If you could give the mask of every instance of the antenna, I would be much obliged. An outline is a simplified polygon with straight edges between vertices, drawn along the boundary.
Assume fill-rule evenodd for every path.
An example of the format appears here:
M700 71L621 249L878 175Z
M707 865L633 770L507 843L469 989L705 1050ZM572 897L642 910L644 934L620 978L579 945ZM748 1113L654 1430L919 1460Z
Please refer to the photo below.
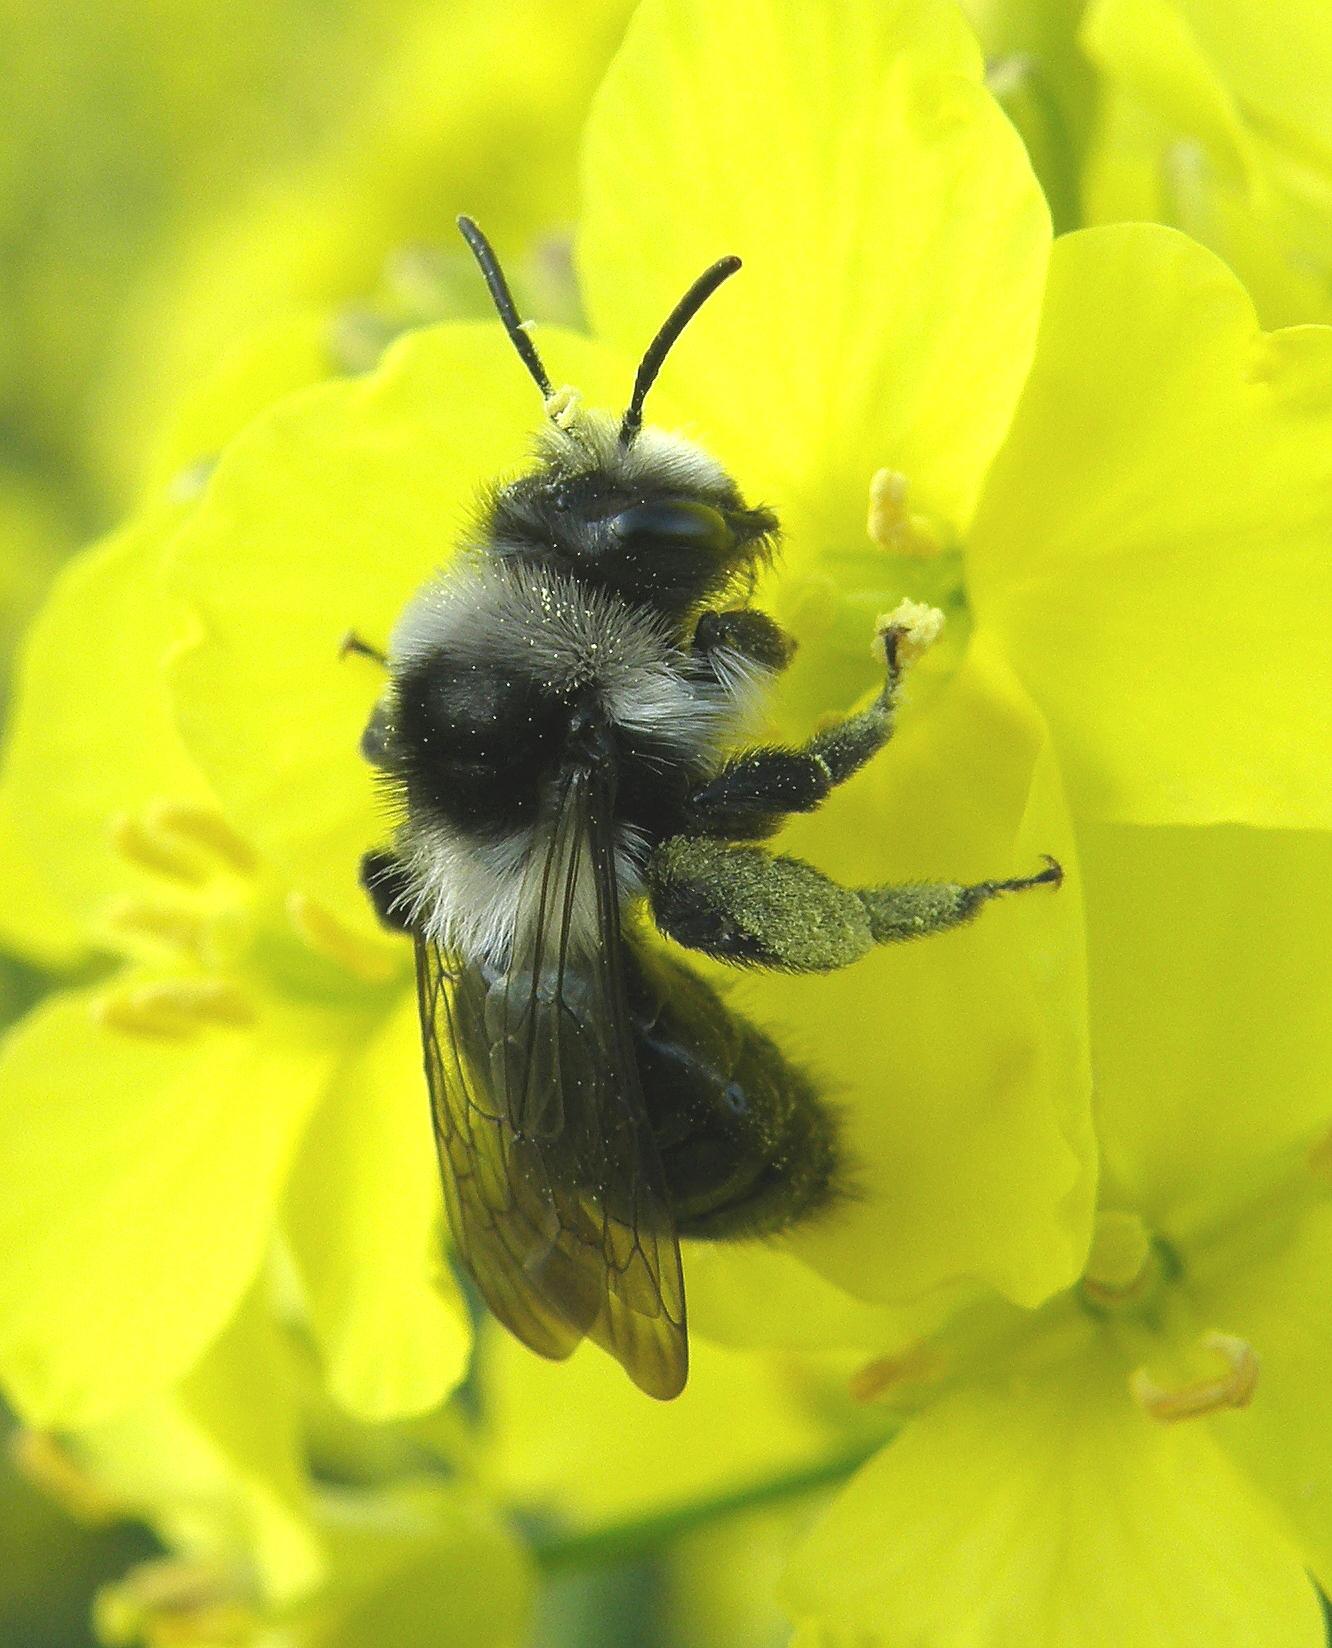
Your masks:
M466 215L459 215L457 223L479 266L492 299L508 334L524 364L545 398L549 399L553 392L552 384L532 340L520 322L511 293L493 248L474 221Z
M632 443L642 426L642 412L644 401L669 352L689 322L718 287L741 268L741 258L731 255L718 260L697 278L671 312L646 351L637 373L631 399L620 426L619 441L625 448Z

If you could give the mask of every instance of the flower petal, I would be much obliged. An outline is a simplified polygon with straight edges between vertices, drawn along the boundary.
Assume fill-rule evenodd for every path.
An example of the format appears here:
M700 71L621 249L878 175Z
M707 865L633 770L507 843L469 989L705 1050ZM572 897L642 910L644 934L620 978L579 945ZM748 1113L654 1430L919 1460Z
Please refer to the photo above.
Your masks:
M464 1375L472 1337L465 1309L445 1265L441 1194L421 1061L416 1002L412 993L387 1017L355 1062L340 1074L312 1123L288 1191L286 1223L327 1367L327 1385L348 1411L373 1421L436 1407Z
M315 1648L382 1648L388 1644L429 1644L431 1648L511 1648L527 1640L535 1591L534 1567L524 1546L496 1511L462 1483L421 1480L396 1483L377 1491L324 1495L332 1560L332 1583L326 1596L316 1600L309 1619L302 1622L301 1639Z
M227 449L206 495L173 546L175 587L203 621L200 640L180 655L171 675L182 731L240 829L269 855L287 881L363 932L379 931L358 879L360 857L389 832L358 742L383 681L377 667L365 657L338 657L349 630L382 646L403 606L451 551L481 489L517 464L540 417L540 401L497 324L445 326L405 338L378 373L364 380L326 384L288 398L256 421ZM607 383L622 383L625 369L571 334L542 334L542 347L557 378L568 374L595 398Z
M615 1362L590 1344L582 1347L566 1362L552 1365L505 1336L486 1344L479 1359L484 1410L492 1427L492 1461L504 1493L525 1509L552 1511L579 1526L635 1516L729 1490L819 1461L845 1441L815 1402L807 1401L785 1367L775 1360L695 1342L691 1349L691 1377L684 1393L672 1403L646 1403Z
M101 1485L135 1515L149 1522L166 1544L181 1552L256 1569L265 1598L280 1603L305 1593L322 1576L323 1552L313 1526L297 1392L298 1373L289 1347L276 1331L257 1294L253 1292L195 1369L180 1384L136 1404L118 1418L79 1432L76 1447Z
M1329 291L1328 231L1332 220L1332 172L1326 158L1332 133L1326 92L1332 70L1332 31L1325 8L1316 3L1286 7L1278 14L1254 0L1092 0L1082 25L1081 42L1099 72L1101 90L1097 142L1088 162L1088 221L1157 218L1185 230L1223 257L1245 283L1267 323L1276 325L1330 318Z
M0 809L20 839L33 873L73 924L90 932L113 894L146 889L146 879L114 851L111 824L118 812L137 811L154 799L209 806L212 794L175 734L161 676L161 662L179 631L160 588L162 546L185 512L180 504L161 504L147 510L117 534L74 559L61 574L28 637L19 674L17 711L9 729L0 788ZM43 918L36 916L34 939L40 941Z
M972 533L969 573L973 600L1051 723L1076 812L1127 823L1208 823L1229 820L1282 827L1325 827L1332 819L1332 724L1311 684L1326 678L1332 657L1325 618L1332 593L1332 330L1310 327L1262 336L1242 288L1214 256L1170 230L1133 225L1077 233L1058 242L1035 364L1008 442L996 462Z
M960 1392L921 1416L854 1478L795 1556L785 1582L789 1606L810 1628L801 1641L824 1648L981 1648L1120 1648L1127 1643L1162 1648L1210 1648L1219 1641L1260 1642L1267 1648L1322 1648L1322 1611L1293 1544L1203 1427L1154 1425L1130 1404L1117 1366L1089 1359L1014 1387L990 1386Z
M585 148L586 203L578 255L594 329L637 359L688 282L719 255L736 252L747 260L744 273L680 342L666 376L683 386L708 441L750 487L779 508L795 543L811 528L832 544L862 541L869 476L885 464L908 475L917 507L960 527L969 517L985 469L1005 430L1030 359L1049 236L1048 217L1020 142L980 83L980 53L953 8L927 0L781 5L762 0L719 6L700 0L650 0L637 11L592 111Z
M11 1034L0 1053L0 1157L6 1164L8 1188L0 1206L0 1250L8 1256L0 1276L0 1369L19 1409L33 1423L74 1427L110 1416L186 1373L221 1328L255 1274L275 1216L279 1190L308 1116L328 1079L337 1043L301 1021L269 1010L253 1030L203 1029L192 1040L129 1034L94 1021L89 995L65 994L48 1000Z
M1309 1210L1302 1219L1271 1220L1271 1228L1236 1229L1233 1239L1191 1272L1196 1309L1212 1328L1240 1335L1252 1346L1260 1364L1253 1404L1243 1411L1216 1416L1216 1437L1280 1508L1306 1546L1305 1557L1325 1591L1332 1585L1332 1416L1327 1393L1332 1384L1332 1321L1326 1308L1327 1278L1332 1269L1332 1208L1324 1205Z
M1257 1195L1273 1168L1299 1158L1332 1118L1325 1073L1332 1064L1332 963L1326 937L1332 925L1332 842L1324 835L1225 828L1174 830L1098 826L1080 834L1088 913L1093 1056L1108 1205L1134 1208L1178 1235Z
M780 1044L821 1079L842 1115L852 1195L786 1238L795 1254L862 1299L893 1304L963 1278L985 1280L1019 1303L1034 1304L1077 1274L1088 1237L1095 1166L1090 1124L1080 908L1075 881L997 902L970 927L874 954L841 973L819 977L746 978L734 991L736 1003L779 1032ZM1000 660L978 639L963 666L926 709L907 708L892 746L816 816L791 824L781 845L851 885L928 879L970 881L1036 870L1045 851L1074 871L1069 828L1042 721Z

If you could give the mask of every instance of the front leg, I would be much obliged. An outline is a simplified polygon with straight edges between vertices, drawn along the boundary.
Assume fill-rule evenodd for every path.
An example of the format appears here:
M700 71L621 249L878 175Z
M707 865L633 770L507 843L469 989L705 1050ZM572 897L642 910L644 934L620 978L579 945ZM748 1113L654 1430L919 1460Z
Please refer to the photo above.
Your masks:
M967 923L994 897L1062 882L1062 870L1052 858L1032 876L972 884L926 883L856 889L840 886L806 863L749 846L732 846L705 838L674 837L657 848L646 868L651 915L659 929L678 943L730 964L793 972L827 972L849 965L877 946L921 937Z
M877 697L867 708L836 723L797 748L764 747L744 752L727 761L716 775L692 794L687 805L690 824L699 832L735 839L761 838L772 833L787 815L815 810L833 789L861 769L892 736L906 666L935 640L944 620L938 610L907 601L881 620L875 643L884 664L884 683Z
M381 923L392 931L410 934L413 930L407 916L412 902L411 888L401 861L388 848L368 852L361 858L360 881L370 900Z

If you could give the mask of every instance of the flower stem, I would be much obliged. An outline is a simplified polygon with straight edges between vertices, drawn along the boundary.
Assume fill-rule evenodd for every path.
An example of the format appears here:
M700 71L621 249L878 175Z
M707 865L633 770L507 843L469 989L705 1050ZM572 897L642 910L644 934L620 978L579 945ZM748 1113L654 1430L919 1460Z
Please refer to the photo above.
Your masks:
M656 1553L660 1548L697 1529L734 1516L778 1504L842 1482L881 1447L882 1439L839 1452L791 1471L644 1515L586 1530L538 1535L531 1540L531 1550L543 1574L631 1563Z

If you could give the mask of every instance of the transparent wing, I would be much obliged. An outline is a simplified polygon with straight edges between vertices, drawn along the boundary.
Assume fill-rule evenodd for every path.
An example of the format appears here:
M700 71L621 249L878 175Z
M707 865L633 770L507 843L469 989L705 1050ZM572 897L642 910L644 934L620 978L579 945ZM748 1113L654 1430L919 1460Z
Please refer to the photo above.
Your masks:
M524 943L501 974L458 961L417 937L418 985L426 1067L450 1221L458 1250L495 1315L533 1350L562 1358L586 1335L615 1355L642 1390L665 1399L680 1393L688 1372L683 1283L674 1222L643 1100L624 995L611 807L595 767L572 767L557 790L541 848L532 854L522 893Z

